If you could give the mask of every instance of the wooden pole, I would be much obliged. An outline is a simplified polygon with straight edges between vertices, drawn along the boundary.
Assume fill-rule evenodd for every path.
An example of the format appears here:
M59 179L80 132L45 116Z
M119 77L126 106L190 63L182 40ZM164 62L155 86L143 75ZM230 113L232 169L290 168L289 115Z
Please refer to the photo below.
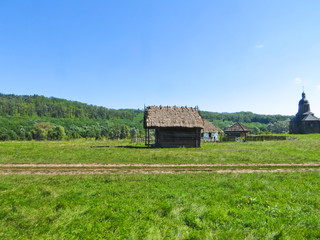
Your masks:
M147 129L145 129L145 145L147 145Z

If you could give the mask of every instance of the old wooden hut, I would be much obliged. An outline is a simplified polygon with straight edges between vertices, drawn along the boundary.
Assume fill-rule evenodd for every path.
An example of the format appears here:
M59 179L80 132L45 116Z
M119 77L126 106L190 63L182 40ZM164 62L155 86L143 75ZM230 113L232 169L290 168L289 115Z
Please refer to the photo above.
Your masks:
M246 137L249 131L251 131L251 129L247 127L240 123L235 123L235 124L229 127L224 131L226 135L236 137Z
M150 106L145 109L144 116L144 127L147 132L146 137L150 138L149 129L155 129L155 147L200 147L201 137L201 130L203 127L203 121L196 108L186 107L172 107Z
M208 121L204 119L203 120L204 126L202 130L201 131L202 139L200 140L205 141L219 141L219 134L223 133L223 131L218 127Z

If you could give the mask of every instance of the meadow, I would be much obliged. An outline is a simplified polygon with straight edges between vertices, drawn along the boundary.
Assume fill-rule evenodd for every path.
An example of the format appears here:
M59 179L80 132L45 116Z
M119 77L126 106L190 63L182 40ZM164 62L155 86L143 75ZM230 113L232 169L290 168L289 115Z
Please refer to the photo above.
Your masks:
M230 173L205 172L170 174L133 174L115 173L111 174L55 175L0 174L0 239L320 239L320 194L320 173L316 167L316 171L287 172L243 173L234 172ZM132 144L128 141L78 141L58 142L0 142L0 170L5 168L5 164L20 163L58 163L82 163L121 164L125 163L162 164L210 164L221 163L226 164L289 163L320 163L320 134L297 136L297 140L235 143L204 143L200 149L145 149L140 145ZM91 146L107 146L111 146L106 148L91 148Z
M290 163L318 162L320 158L320 134L312 134L305 136L301 135L294 140L235 143L202 143L202 148L179 148L165 149L145 148L140 144L131 144L129 140L109 141L80 140L64 141L16 141L0 142L0 163L143 163L147 164L156 163L188 164L195 163ZM99 148L91 148L91 146L110 146Z
M319 172L309 173L219 174L207 174L159 175L161 174L145 175L137 174L77 176L34 176L16 175L0 176L0 239L7 239L318 239L320 235L320 195Z

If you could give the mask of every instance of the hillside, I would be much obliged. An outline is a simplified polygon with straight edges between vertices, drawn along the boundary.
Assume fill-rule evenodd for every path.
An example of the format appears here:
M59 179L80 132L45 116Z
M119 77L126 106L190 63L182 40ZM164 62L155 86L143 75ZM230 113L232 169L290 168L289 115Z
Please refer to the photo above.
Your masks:
M52 139L52 140L64 138L100 138L104 137L113 139L116 138L126 138L132 136L143 136L143 110L125 109L116 110L103 107L95 106L73 101L51 97L50 98L36 95L30 96L24 95L0 94L0 140L11 140ZM274 126L287 123L290 116L274 115L260 115L249 112L229 113L217 113L205 111L200 111L201 116L223 129L235 122L241 122L245 124L256 132L263 131L271 131L276 132Z

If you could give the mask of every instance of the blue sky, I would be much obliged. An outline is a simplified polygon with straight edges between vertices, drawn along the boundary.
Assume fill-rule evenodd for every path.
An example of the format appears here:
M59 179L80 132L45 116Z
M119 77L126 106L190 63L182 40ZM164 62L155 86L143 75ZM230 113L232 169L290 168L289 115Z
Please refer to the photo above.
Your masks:
M1 85L0 92L5 93L52 96L110 108L142 108L146 105L154 105L199 106L200 110L219 112L229 112L248 111L265 114L285 114L292 115L297 112L303 85L313 113L320 118L320 0L297 1L293 0L229 1L175 0L115 1L107 0L69 1L1 0L0 5L0 75Z

